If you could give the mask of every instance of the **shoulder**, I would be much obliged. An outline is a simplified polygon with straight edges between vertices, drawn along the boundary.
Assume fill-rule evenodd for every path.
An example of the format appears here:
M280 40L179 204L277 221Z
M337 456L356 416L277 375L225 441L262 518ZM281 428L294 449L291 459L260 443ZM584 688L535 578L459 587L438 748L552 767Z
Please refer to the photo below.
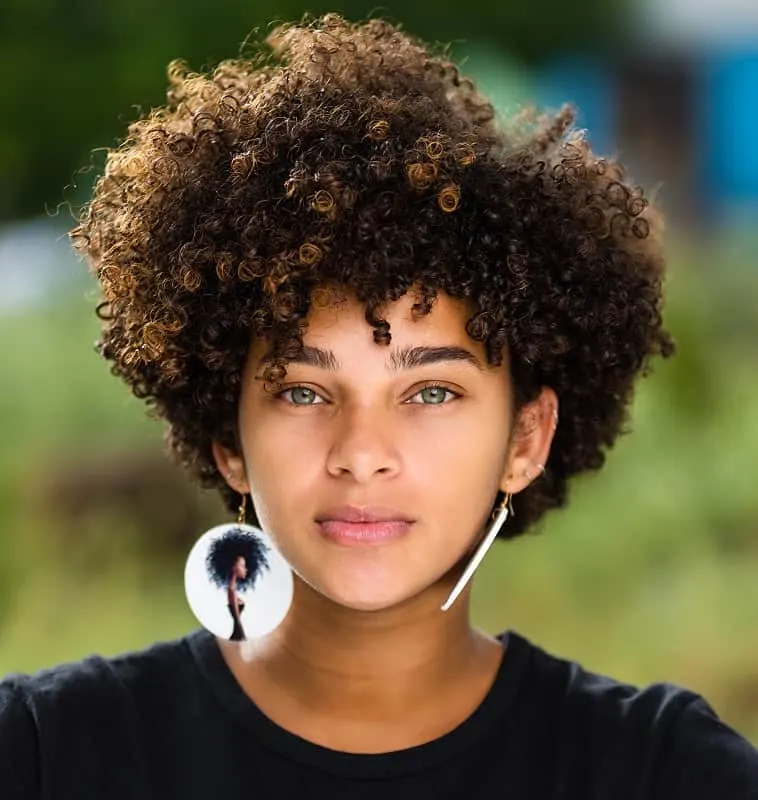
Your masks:
M722 721L706 700L700 695L692 695L670 724L660 750L657 790L657 797L676 797L701 798L722 797L737 800L758 800L758 749Z
M732 800L758 800L758 751L742 736L725 724L702 696L675 683L659 682L640 687L586 669L578 662L556 657L526 641L530 654L530 671L537 686L547 687L548 702L559 709L553 719L560 732L561 747L575 759L587 759L599 776L598 780L606 788L621 780L636 783L642 796L653 799L728 797Z
M92 655L77 661L62 664L30 674L12 674L0 682L0 686L6 696L21 697L37 719L49 708L54 708L58 714L71 707L79 714L90 712L100 714L113 707L121 695L128 694L131 700L138 696L155 690L161 678L181 667L188 657L187 641L190 637L173 641L157 643L144 649L110 657Z
M12 676L0 681L0 784L3 788L4 796L14 800L38 797L38 742L35 722L26 697L26 682L23 676Z
M570 717L574 726L578 725L589 733L600 729L640 727L648 730L665 728L698 695L673 683L660 682L641 687L585 668L580 662L557 656L534 644L521 635L511 632L510 637L524 654L525 668L525 680L535 693L544 694L551 707Z
M93 656L29 674L12 674L0 681L0 786L16 786L9 798L36 798L36 786L43 772L47 780L53 776L65 783L64 773L70 771L72 780L78 764L92 764L96 752L104 770L137 756L140 731L152 711L181 679L182 670L189 659L187 641L190 637L174 641L156 644L144 649L109 658Z

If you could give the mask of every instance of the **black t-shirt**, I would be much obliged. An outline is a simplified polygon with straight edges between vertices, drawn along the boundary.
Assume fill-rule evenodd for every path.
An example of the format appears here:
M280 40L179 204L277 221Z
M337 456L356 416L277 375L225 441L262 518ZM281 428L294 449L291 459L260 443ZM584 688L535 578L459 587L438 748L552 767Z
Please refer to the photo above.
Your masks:
M0 682L0 796L4 800L61 799L136 800L192 800L196 798L302 798L419 800L429 798L506 798L521 800L758 800L758 751L720 720L700 696L670 684L654 684L642 690L584 670L578 663L555 658L513 631L498 637L508 645L496 679L481 705L456 729L433 741L405 750L379 754L350 754L317 746L276 725L244 694L223 660L214 638L202 629L181 639L112 659L94 657L27 676L13 675Z

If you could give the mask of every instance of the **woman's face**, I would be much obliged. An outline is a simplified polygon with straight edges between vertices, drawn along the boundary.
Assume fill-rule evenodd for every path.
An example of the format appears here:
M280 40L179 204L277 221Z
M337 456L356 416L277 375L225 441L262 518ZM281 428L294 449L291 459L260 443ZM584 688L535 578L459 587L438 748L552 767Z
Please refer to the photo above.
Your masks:
M239 580L244 580L247 576L247 571L246 560L243 556L239 556L234 563L233 570L233 576Z
M518 491L527 482L512 481L516 455L508 452L511 414L511 391L507 366L488 367L483 344L471 341L463 327L470 314L463 304L441 293L429 314L414 321L410 313L414 298L410 294L387 306L382 315L391 323L391 345L376 345L362 306L353 299L312 308L304 343L311 353L307 363L290 362L278 397L264 391L262 376L265 343L253 341L244 372L239 414L242 461L226 461L226 472L237 463L241 480L249 488L261 526L270 534L295 573L314 589L339 605L362 610L389 608L422 593L439 582L477 542L499 490ZM320 522L339 506L383 507L412 522L390 527L395 537L356 541L361 527ZM412 356L421 354L424 362L409 363Z

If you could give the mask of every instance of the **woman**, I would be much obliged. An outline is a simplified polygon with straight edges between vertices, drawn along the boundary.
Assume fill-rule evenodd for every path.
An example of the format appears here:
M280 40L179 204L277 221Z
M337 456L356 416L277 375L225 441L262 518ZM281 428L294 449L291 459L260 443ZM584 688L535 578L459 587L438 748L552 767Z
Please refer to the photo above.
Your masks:
M204 631L114 659L93 658L32 676L10 676L0 691L0 783L6 797L194 798L217 796L408 798L758 798L758 754L695 693L665 683L637 689L547 653L512 630L491 638L470 624L467 569L483 553L494 512L502 539L520 536L549 510L566 504L569 477L599 467L623 427L636 378L674 347L661 322L660 222L640 189L626 183L620 165L594 156L567 111L496 126L492 107L449 61L382 21L355 26L331 14L310 24L280 27L270 35L271 58L226 61L208 76L172 64L167 105L132 125L124 145L113 152L73 238L102 284L103 354L116 372L168 422L172 451L203 485L220 490L232 512L242 496L291 566L296 581L291 609L272 634L242 644L218 640Z
M232 528L214 539L209 546L205 561L207 574L214 585L226 589L228 609L232 619L233 629L229 641L245 641L246 637L241 618L245 605L244 601L237 593L252 588L261 572L269 567L266 557L267 547L255 535L238 528Z
M227 607L233 619L233 630L229 640L234 641L242 641L246 639L241 620L241 614L245 607L244 602L236 593L237 580L245 578L247 569L244 557L237 557L230 576L227 593Z

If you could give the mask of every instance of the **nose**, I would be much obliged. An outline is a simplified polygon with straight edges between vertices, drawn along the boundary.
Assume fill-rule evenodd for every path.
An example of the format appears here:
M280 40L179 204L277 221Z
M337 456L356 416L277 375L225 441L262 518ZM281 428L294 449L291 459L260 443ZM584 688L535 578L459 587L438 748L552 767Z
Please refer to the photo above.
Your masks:
M343 407L334 423L334 428L327 460L327 470L329 474L336 477L349 473L358 483L368 483L378 475L389 477L398 474L400 467L400 455L398 449L398 431L392 413L373 406Z

